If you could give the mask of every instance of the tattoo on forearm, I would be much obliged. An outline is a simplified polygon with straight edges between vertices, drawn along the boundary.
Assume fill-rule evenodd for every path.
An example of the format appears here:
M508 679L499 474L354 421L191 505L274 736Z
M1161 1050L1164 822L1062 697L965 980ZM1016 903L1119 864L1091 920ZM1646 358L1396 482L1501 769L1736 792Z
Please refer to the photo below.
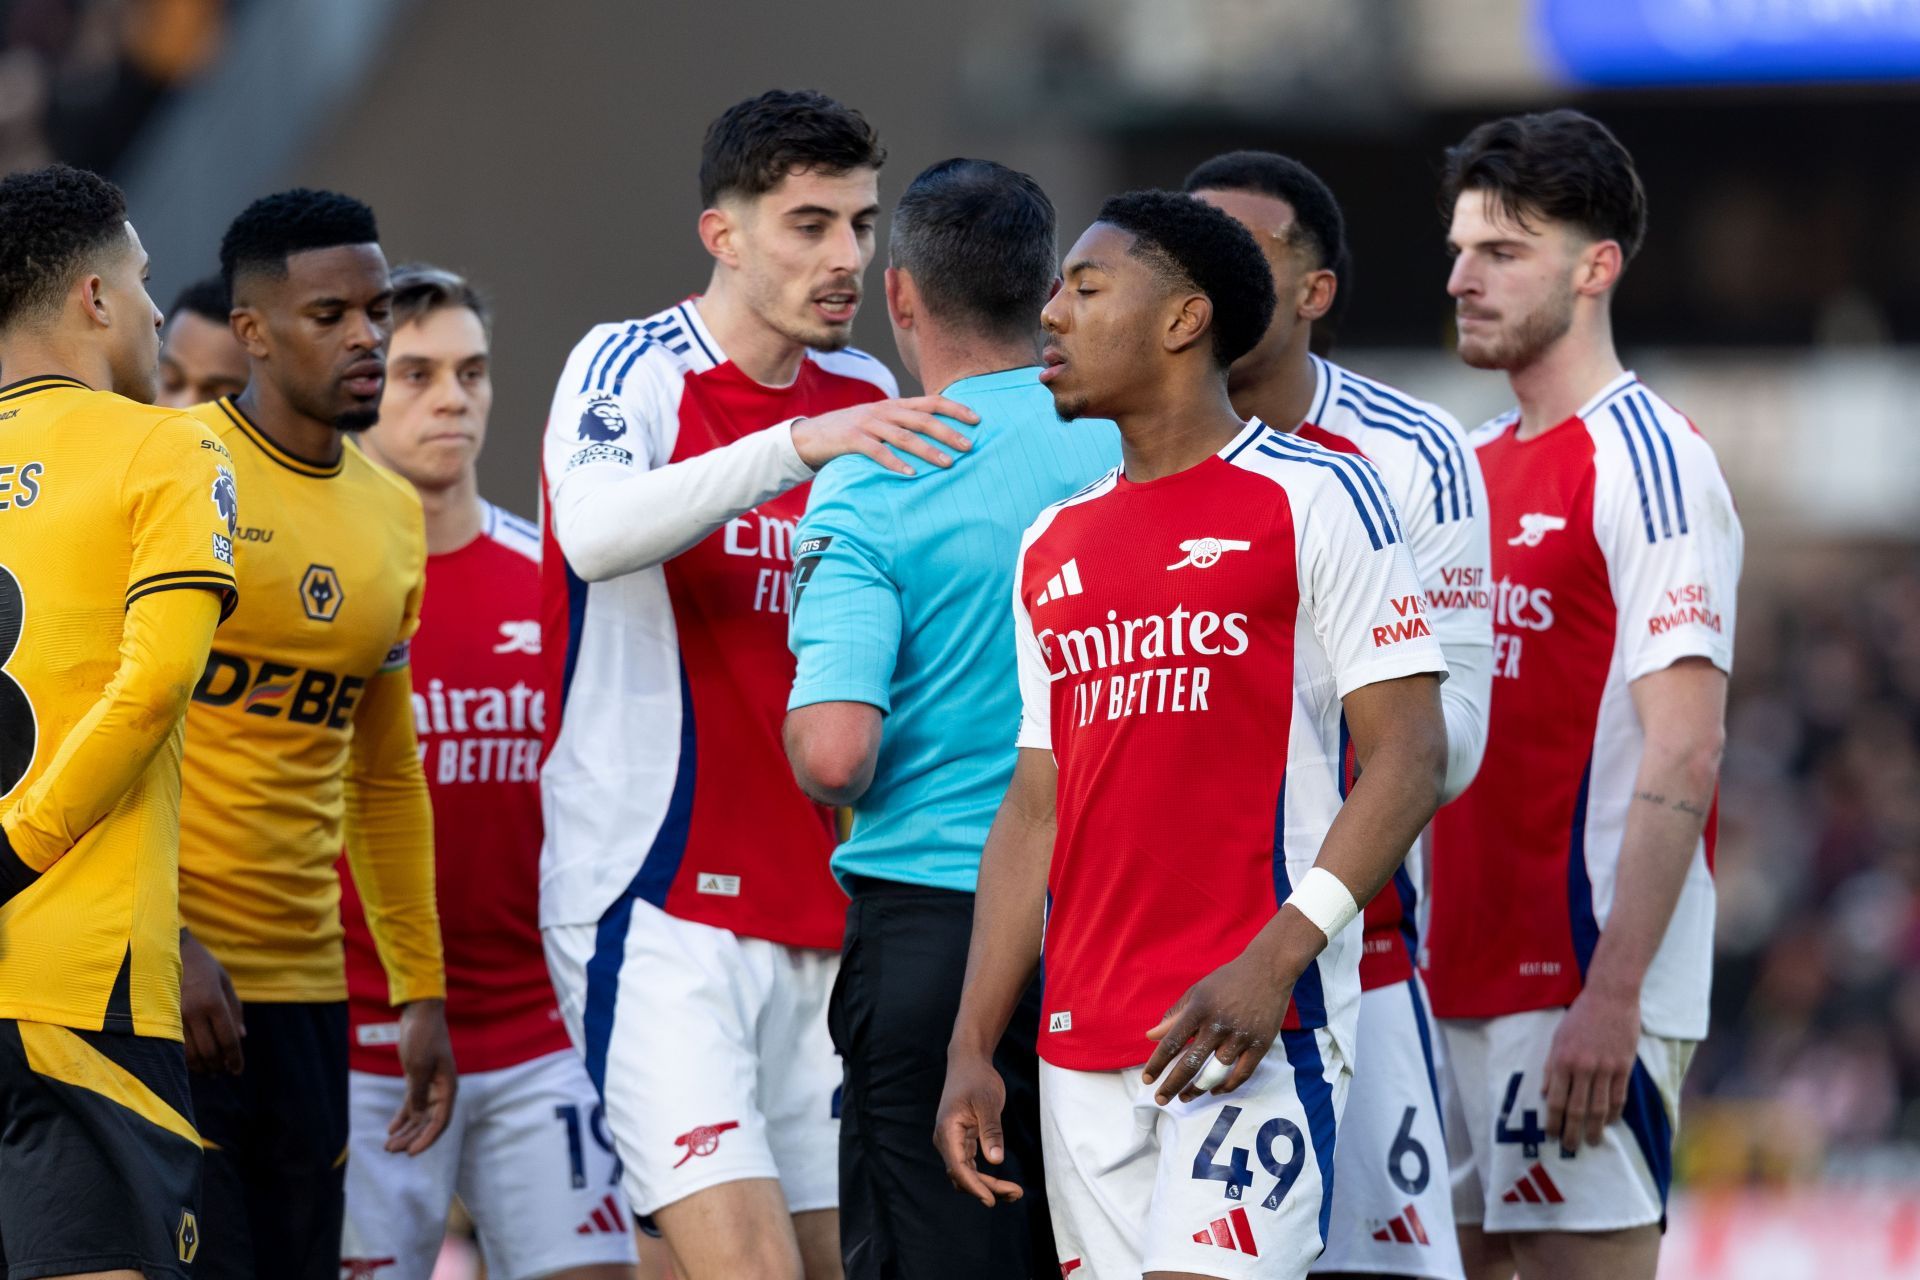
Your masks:
M1704 821L1708 814L1707 806L1683 797L1670 802L1666 796L1655 792L1644 790L1635 793L1636 800L1669 808Z

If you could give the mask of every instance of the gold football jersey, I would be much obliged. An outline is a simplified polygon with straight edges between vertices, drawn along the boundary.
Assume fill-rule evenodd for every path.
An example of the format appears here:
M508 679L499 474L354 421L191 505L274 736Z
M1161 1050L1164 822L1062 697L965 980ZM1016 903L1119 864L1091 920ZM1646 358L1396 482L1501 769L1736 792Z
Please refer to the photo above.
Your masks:
M88 794L102 784L61 748L100 702L119 668L128 605L149 594L184 589L209 590L233 606L237 492L227 447L194 418L90 389L70 378L42 376L0 389L0 815L16 856L43 874L0 910L0 1017L180 1039L177 887L181 730L178 721L132 784L117 796ZM81 725L79 739L104 728Z
M412 488L349 446L333 466L317 465L278 448L230 398L192 409L231 451L241 490L253 492L235 537L242 604L219 633L187 717L181 824L181 913L184 924L224 965L245 1001L314 1002L346 999L336 862L346 842L346 784L355 738L404 736L405 775L396 783L425 821L395 839L370 840L392 886L396 874L408 885L406 910L381 912L374 931L393 975L396 1000L443 994L437 918L433 912L430 808L413 738L410 695L375 682L407 682L407 645L419 621L426 555L422 508ZM382 724L368 724L368 707L377 707Z

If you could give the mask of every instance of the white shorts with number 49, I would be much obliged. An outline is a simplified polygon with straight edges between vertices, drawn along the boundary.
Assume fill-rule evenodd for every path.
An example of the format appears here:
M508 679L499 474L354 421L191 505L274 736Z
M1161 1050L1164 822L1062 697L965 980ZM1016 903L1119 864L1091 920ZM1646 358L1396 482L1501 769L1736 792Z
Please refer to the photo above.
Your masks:
M1321 1252L1328 1231L1335 1139L1351 1076L1347 1063L1328 1031L1285 1031L1247 1082L1233 1093L1158 1106L1139 1066L1117 1071L1076 1071L1040 1063L1043 1152L1057 1250L1066 1280L1136 1277L1154 1271L1184 1272L1229 1280L1297 1280Z
M563 1018L602 1089L614 1143L625 1166L625 1186L636 1211L645 1215L718 1184L760 1178L777 1179L792 1213L837 1208L840 1065L827 1028L826 1009L838 968L838 953L791 947L668 915L644 900L616 905L600 924L547 926L542 935Z
M1342 1121L1336 1157L1332 1223L1327 1250L1313 1268L1316 1273L1372 1273L1440 1280L1460 1280L1462 1269L1454 1223L1435 1054L1439 1029L1429 1016L1424 988L1417 977L1361 993L1355 1073Z
M618 1170L594 1090L576 1053L566 1050L505 1069L462 1075L449 1127L432 1146L416 1157L384 1151L387 1129L405 1094L405 1079L362 1072L350 1074L350 1136L342 1265L376 1280L428 1280L441 1249L449 1208L457 1192L474 1221L491 1280L524 1280L571 1267L635 1262L632 1223L616 1181Z
M1602 1146L1581 1145L1569 1156L1546 1133L1545 1065L1565 1009L1548 1009L1487 1019L1442 1021L1445 1045L1447 1120L1456 1222L1481 1225L1488 1232L1537 1231L1610 1231L1664 1222L1681 1085L1698 1042L1641 1034L1623 1117L1606 1128Z

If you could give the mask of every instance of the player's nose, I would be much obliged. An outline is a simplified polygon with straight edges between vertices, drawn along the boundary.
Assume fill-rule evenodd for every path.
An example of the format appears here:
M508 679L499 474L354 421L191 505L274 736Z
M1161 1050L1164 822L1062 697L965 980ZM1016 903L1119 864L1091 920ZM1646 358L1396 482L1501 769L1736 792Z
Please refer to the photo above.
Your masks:
M1041 316L1041 323L1043 330L1049 333L1064 333L1066 328L1066 310L1065 301L1067 291L1056 286L1056 290L1043 309Z
M1447 284L1448 296L1459 298L1477 290L1477 283L1469 266L1468 256L1462 253L1453 260Z

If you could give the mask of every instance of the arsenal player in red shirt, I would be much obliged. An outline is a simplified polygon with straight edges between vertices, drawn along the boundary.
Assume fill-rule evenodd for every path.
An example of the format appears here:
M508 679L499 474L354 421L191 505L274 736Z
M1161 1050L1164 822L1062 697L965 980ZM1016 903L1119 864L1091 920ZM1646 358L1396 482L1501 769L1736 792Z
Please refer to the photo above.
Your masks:
M414 639L416 729L434 808L439 906L447 957L448 1023L463 1084L446 1136L416 1159L385 1151L386 1127L404 1084L395 1047L398 1027L358 895L341 863L350 999L352 1129L342 1264L375 1280L427 1280L440 1249L449 1205L456 1191L475 1221L489 1275L497 1280L631 1280L636 1248L599 1100L560 1020L538 932L539 749L546 713L539 671L538 536L532 524L479 498L475 470L492 399L487 305L463 278L435 267L411 266L395 270L390 374L379 424L360 437L367 453L415 485L425 509L429 556L421 632Z

